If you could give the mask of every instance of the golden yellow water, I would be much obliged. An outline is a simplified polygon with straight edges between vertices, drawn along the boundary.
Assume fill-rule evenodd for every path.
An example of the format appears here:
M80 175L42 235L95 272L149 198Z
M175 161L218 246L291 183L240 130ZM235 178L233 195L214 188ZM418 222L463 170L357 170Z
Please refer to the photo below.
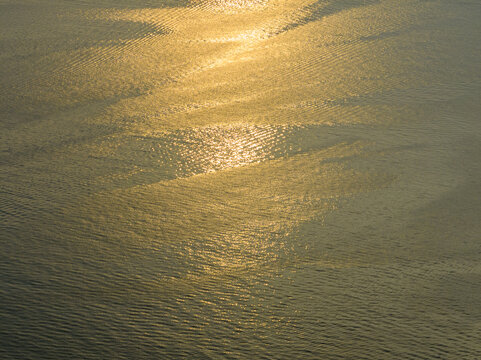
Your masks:
M294 359L481 359L481 261L481 182L481 26L478 0L217 0L213 1L133 0L0 0L0 246L0 357L7 359L158 359L171 358Z

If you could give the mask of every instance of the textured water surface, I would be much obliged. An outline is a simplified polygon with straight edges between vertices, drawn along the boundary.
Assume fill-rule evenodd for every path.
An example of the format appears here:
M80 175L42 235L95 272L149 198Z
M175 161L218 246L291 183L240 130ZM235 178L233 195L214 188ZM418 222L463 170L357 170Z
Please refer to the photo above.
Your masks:
M0 336L1 359L262 359L481 359L481 12L479 0L226 0L182 1L0 0Z

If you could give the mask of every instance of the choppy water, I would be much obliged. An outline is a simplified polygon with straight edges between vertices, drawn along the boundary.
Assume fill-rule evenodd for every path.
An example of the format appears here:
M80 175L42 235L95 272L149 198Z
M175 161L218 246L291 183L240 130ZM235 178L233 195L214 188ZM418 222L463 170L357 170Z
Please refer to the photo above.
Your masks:
M198 1L152 0L0 0L0 358L7 359L165 359L169 358L244 359L481 359L481 3L477 0L214 0Z

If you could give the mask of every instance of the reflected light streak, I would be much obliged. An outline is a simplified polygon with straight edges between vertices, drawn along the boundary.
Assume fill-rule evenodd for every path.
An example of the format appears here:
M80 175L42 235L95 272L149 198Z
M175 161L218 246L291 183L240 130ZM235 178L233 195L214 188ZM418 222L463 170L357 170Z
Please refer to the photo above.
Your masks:
M209 173L221 170L243 166L264 160L271 150L275 143L283 138L283 128L269 127L241 126L240 127L222 128L211 128L197 129L191 136L188 143L181 146L178 150L183 162L202 164L203 172ZM202 151L192 152L192 145L196 143L203 144L197 148L202 149Z
M266 7L268 2L267 0L217 0L213 1L209 1L208 3L202 2L201 7L205 7L210 10L217 11L228 14L233 14L245 12L250 11L256 11Z

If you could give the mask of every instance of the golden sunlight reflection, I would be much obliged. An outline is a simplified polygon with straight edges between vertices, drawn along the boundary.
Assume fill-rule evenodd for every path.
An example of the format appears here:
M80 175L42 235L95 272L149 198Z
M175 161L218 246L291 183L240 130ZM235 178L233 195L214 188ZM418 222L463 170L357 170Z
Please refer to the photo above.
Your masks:
M209 42L216 43L239 42L250 42L250 44L254 44L256 41L260 41L266 39L270 33L264 29L253 29L251 30L246 30L240 33L228 36L224 36L216 38L209 38L204 41Z
M214 140L210 137L204 139L207 145L213 149L208 160L212 167L207 171L214 171L214 169L223 169L241 166L261 160L266 155L263 150L262 137L259 135L268 136L270 135L264 131L251 127L244 131L233 131L227 133L223 132L223 136Z
M237 14L242 12L249 11L259 10L267 6L268 0L214 0L212 1L204 1L200 2L200 6L209 8L211 10L229 14Z
M237 125L238 126L220 127L198 128L187 131L182 131L163 139L154 150L162 157L176 158L179 165L175 177L183 177L201 173L208 173L216 171L239 167L266 160L280 152L285 153L286 149L281 148L281 143L292 129L280 126L267 126ZM169 155L165 155L165 151L169 151Z

